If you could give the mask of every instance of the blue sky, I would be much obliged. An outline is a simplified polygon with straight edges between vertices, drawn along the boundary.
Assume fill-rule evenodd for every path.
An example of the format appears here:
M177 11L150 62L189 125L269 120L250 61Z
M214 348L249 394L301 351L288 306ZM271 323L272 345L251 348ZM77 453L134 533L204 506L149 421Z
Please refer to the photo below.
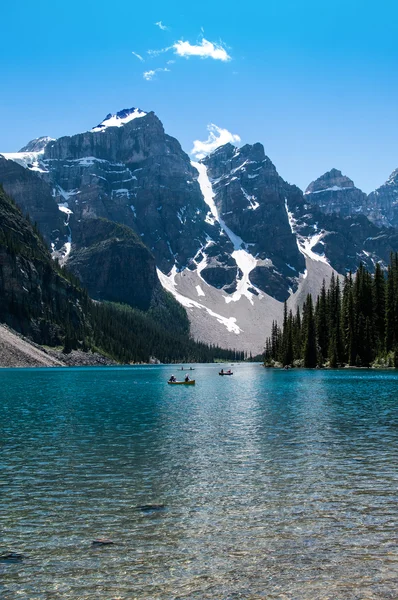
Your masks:
M268 155L286 180L305 188L309 182L331 168L339 168L367 193L381 185L398 165L398 84L396 28L398 6L393 1L337 0L333 2L272 0L245 2L204 0L199 3L152 1L143 2L72 0L65 2L21 0L2 4L2 33L0 40L0 152L15 151L32 138L42 135L57 137L87 130L102 120L107 113L133 106L155 111L169 134L177 137L187 152L192 149L194 140L206 140L208 124L213 123L240 137L242 143L262 142ZM203 39L214 44L218 57L180 56L178 52L203 46ZM148 50L166 50L156 55L148 55ZM145 77L143 73L167 68L152 75ZM220 60L222 49L231 60ZM154 24L160 21L167 29Z

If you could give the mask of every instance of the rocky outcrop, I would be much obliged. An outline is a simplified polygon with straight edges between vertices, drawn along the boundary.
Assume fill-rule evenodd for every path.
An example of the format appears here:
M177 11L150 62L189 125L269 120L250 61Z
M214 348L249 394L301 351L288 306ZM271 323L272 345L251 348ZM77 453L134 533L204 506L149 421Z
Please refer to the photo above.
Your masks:
M106 300L120 303L129 304L142 310L148 310L158 295L163 293L161 286L156 273L156 267L154 257L136 234L128 227L103 219L90 219L77 224L74 234L78 241L68 263L68 269L77 276L87 289L91 298L98 300Z
M303 253L317 260L329 263L338 273L344 274L350 270L354 273L362 262L370 272L374 271L376 261L388 265L390 253L398 249L398 231L393 228L379 227L373 223L364 215L360 214L344 217L337 213L326 214L316 205L311 205L304 202L292 207L292 226L297 238L299 247Z
M0 155L0 183L4 189L16 202L24 214L29 214L31 221L39 226L41 232L49 245L54 244L55 248L59 248L66 242L67 236L67 232L64 218L58 207L52 195L52 191L50 186L34 172L28 169L23 167L12 160L7 160Z
M304 193L306 201L310 204L318 206L323 213L328 214L339 214L344 217L355 214L367 214L367 198L366 194L356 187L353 181L349 178L345 176L338 169L333 169L320 177L309 185Z
M221 219L231 231L243 241L248 251L261 262L251 273L251 281L262 290L281 300L287 299L291 289L296 289L298 273L305 270L305 261L298 249L295 236L291 230L285 207L286 200L292 204L302 201L302 192L295 186L290 185L280 177L270 159L265 155L263 146L259 143L252 145L246 145L239 149L230 144L223 146L202 161L206 165L214 193L214 201Z
M14 329L39 343L51 345L61 344L67 326L72 328L78 336L85 326L85 319L83 309L86 296L82 290L77 289L54 263L42 239L8 196L0 189L0 322L6 323Z
M197 182L197 174L177 140L165 134L163 125L153 112L146 114L139 110L139 118L127 119L137 113L137 109L128 109L114 115L108 115L103 123L112 125L98 126L90 131L70 137L64 137L47 144L42 160L46 172L41 175L52 185L57 202L67 202L73 214L70 221L73 236L77 221L98 217L124 224L134 229L154 255L158 266L167 273L175 263L180 268L184 267L206 241L206 227L204 223L207 210Z
M370 194L368 198L369 208L369 216L376 224L394 226L392 227L398 228L398 169L395 169L386 182L386 183Z

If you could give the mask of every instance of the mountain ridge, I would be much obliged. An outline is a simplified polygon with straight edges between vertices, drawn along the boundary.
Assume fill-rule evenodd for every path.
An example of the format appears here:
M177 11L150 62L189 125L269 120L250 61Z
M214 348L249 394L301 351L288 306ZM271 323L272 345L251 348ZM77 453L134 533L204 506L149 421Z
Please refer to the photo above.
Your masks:
M198 339L231 347L238 346L258 353L261 343L258 331L261 322L263 341L274 317L279 319L284 300L293 305L302 297L304 289L316 290L321 284L320 277L328 279L334 271L343 274L363 262L370 270L378 260L387 265L389 252L397 248L397 230L388 226L388 218L381 220L382 208L369 205L368 197L337 169L333 169L310 184L305 193L281 178L261 143L246 144L239 148L231 144L223 145L198 162L191 161L177 140L166 133L160 119L153 113L134 108L107 115L99 125L86 132L49 141L34 155L11 156L48 185L54 203L64 215L68 240L61 249L53 248L86 286L102 300L126 301L124 278L130 277L131 293L126 302L135 303L133 290L163 285L187 310L193 333ZM127 227L136 237L125 254L126 242L112 242L112 222ZM87 232L101 222L105 238L92 249L87 242ZM135 258L141 247L137 240L154 256L153 267L143 266ZM152 270L152 284L141 275ZM104 281L102 265L106 265L108 284ZM120 264L120 274L113 268L115 264ZM103 222L109 223L106 233Z

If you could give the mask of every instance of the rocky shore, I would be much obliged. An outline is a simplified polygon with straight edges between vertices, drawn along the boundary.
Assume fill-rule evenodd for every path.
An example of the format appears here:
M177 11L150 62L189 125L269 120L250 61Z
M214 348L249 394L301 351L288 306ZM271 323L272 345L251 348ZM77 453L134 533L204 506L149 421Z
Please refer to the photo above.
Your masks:
M33 343L8 327L4 325L0 325L0 368L21 367L55 367L78 366L99 366L118 364L103 355L89 352L73 351L67 355L58 350L45 348Z

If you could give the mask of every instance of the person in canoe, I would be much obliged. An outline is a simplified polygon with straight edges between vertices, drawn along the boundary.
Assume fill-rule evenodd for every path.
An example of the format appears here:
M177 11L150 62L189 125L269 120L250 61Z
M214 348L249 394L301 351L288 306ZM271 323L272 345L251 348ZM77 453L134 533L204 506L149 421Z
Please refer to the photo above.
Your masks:
M172 374L169 380L169 382L173 383L176 382L176 377L173 375Z
M220 372L223 376L224 372L223 367Z
M190 380L190 378L188 374L186 374L185 378L185 382L189 382Z

